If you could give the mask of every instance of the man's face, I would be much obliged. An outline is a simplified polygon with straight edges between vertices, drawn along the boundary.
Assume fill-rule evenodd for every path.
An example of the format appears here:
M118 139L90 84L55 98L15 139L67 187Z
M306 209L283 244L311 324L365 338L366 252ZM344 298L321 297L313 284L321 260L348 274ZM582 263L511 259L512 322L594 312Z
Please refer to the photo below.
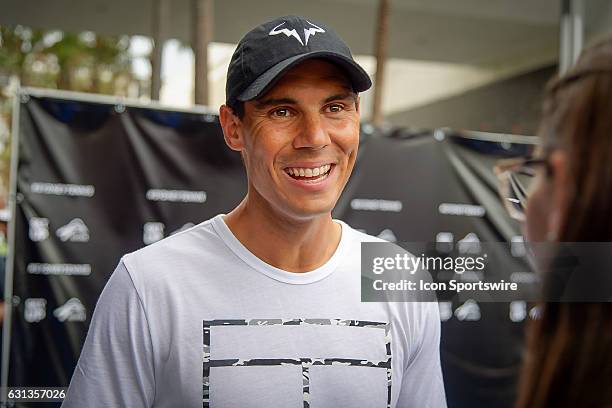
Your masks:
M250 194L254 194L275 209L292 218L308 219L328 213L333 209L353 169L358 148L359 134L359 110L358 99L342 71L331 63L321 60L307 60L287 72L271 90L258 100L245 102L245 115L237 129L242 135L243 148L241 149L249 181Z

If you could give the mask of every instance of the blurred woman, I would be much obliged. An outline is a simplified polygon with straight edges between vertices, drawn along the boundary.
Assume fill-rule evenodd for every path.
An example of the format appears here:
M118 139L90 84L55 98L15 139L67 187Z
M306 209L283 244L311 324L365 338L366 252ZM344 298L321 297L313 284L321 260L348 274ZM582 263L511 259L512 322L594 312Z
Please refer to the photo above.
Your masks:
M542 147L539 157L529 161L536 175L527 200L525 234L529 242L599 242L612 241L612 40L607 40L585 51L573 69L563 77L555 79L547 86L540 132ZM529 324L527 336L527 350L519 387L517 408L556 407L612 407L612 303L551 303L539 305L539 318ZM545 272L544 285L553 278Z

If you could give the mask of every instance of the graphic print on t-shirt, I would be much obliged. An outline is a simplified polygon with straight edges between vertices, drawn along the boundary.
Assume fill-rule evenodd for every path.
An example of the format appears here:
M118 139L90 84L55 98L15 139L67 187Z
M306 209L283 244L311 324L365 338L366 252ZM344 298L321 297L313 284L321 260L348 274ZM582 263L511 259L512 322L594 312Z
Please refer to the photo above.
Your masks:
M266 406L317 408L350 406L371 407L391 406L391 336L389 323L358 320L336 319L234 319L230 320L203 320L203 407Z

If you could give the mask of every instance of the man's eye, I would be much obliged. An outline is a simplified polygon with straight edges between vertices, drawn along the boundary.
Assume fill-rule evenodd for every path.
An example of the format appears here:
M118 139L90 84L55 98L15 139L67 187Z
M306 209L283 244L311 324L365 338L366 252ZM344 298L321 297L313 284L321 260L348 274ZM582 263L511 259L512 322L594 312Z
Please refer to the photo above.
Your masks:
M344 106L339 104L333 104L328 106L328 111L332 113L336 113L341 112L344 108Z
M290 113L289 109L284 108L280 108L273 111L272 110L272 115L276 117L287 117L291 116L291 111Z

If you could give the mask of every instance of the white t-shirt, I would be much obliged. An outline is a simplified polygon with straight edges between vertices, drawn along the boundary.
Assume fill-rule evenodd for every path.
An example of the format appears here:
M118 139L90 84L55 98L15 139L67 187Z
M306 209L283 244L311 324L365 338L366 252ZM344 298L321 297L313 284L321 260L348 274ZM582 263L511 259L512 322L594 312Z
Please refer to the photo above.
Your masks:
M360 242L381 240L356 231L341 221L341 240L334 254L324 265L310 272L292 273L274 267L259 259L241 244L219 215L190 229L124 256L109 280L98 301L84 346L63 405L67 408L96 407L212 407L216 408L275 407L346 408L389 407L446 407L439 355L440 320L436 303L361 303Z

